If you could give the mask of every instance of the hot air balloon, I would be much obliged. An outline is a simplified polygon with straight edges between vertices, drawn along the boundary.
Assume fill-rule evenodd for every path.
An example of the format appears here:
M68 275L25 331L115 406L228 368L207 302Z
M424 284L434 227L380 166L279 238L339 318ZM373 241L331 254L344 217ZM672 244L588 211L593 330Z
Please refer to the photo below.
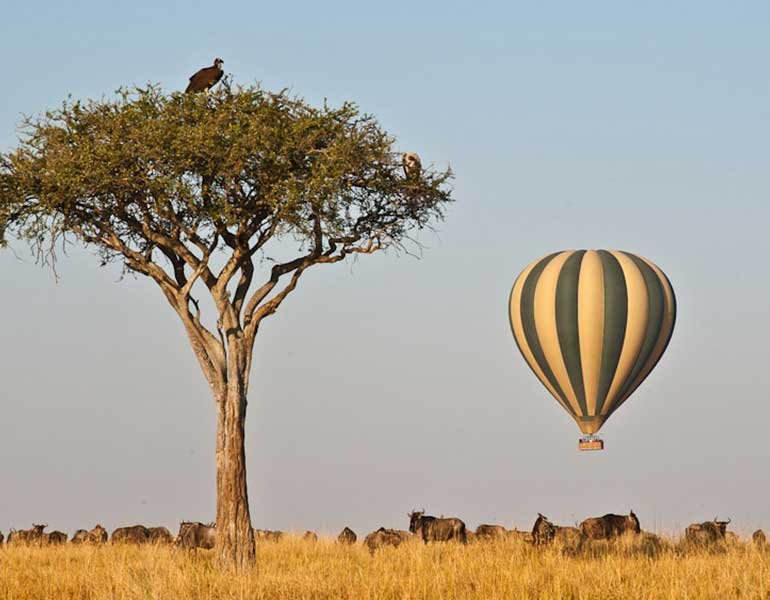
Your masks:
M536 376L576 422L586 436L580 439L579 448L583 450L603 450L603 442L595 436L605 422L631 395L655 367L668 345L675 324L676 302L672 286L664 273L649 260L624 251L588 250L570 250L551 254L530 264L516 279L509 298L509 313L512 332L519 349Z

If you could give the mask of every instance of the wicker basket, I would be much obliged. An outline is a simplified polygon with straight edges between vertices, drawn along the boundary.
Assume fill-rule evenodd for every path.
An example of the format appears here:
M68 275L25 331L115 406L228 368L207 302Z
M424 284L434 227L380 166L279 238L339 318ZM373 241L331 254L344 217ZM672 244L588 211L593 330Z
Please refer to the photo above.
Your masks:
M588 440L580 440L578 446L580 451L587 451L604 450L604 444L603 440L597 439L592 439Z

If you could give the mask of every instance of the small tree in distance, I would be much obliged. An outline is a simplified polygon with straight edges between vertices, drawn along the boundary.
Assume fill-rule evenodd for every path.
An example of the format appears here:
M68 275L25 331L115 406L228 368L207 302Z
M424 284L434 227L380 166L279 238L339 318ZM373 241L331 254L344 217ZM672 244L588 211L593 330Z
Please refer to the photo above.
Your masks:
M405 178L391 138L370 115L361 114L354 104L316 108L284 92L270 93L257 86L222 89L208 95L163 94L159 87L119 92L114 99L66 103L40 117L25 120L18 148L0 156L0 243L12 235L28 240L44 261L57 241L75 239L95 249L104 264L118 260L127 271L152 278L180 319L215 400L217 416L216 452L217 554L223 563L243 567L255 561L255 547L249 512L244 445L244 428L253 345L263 319L274 314L308 268L393 248L405 250L417 243L414 233L443 219L443 206L452 199L447 186L452 172L424 169ZM266 252L278 245L283 252L299 248L289 259L269 263ZM198 298L207 292L217 312L205 316Z

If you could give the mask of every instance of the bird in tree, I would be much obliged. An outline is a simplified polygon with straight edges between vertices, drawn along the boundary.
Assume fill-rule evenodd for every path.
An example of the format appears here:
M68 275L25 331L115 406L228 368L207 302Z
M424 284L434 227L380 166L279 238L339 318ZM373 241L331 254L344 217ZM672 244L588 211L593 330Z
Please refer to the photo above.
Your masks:
M40 260L50 259L64 241L77 240L95 252L103 265L114 261L126 271L154 282L177 316L212 393L216 417L216 555L221 563L246 568L256 560L247 489L245 422L255 337L295 290L306 271L389 250L408 253L420 248L420 230L430 229L443 219L446 205L452 200L448 186L451 170L421 169L406 187L393 151L394 137L382 129L373 116L360 112L355 104L315 107L285 92L272 93L255 86L239 86L237 93L223 86L207 94L166 94L153 85L146 89L122 90L115 98L65 103L59 108L25 121L18 147L0 155L0 246L11 237L28 241Z
M421 161L418 154L414 152L406 152L402 158L402 164L405 177L409 180L418 180L422 169Z
M185 91L185 93L207 91L212 88L215 84L219 82L223 75L223 71L221 67L223 64L223 60L217 57L214 61L213 66L202 68L189 78L189 83Z

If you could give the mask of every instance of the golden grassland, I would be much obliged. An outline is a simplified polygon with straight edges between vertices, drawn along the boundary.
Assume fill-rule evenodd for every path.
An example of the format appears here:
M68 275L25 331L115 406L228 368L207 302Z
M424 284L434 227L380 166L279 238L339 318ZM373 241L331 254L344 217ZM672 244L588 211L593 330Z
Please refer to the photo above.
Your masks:
M522 541L479 542L467 545L407 543L398 548L384 548L372 556L361 544L341 546L326 538L314 543L293 537L277 542L263 542L258 545L258 563L252 570L238 573L218 569L208 551L191 552L163 546L45 547L3 547L0 551L0 600L52 599L255 599L274 600L331 599L371 600L452 599L566 599L573 600L638 599L770 599L770 553L748 544L737 544L710 552L666 542L661 546L626 540L615 544L595 543L589 548L535 548Z

